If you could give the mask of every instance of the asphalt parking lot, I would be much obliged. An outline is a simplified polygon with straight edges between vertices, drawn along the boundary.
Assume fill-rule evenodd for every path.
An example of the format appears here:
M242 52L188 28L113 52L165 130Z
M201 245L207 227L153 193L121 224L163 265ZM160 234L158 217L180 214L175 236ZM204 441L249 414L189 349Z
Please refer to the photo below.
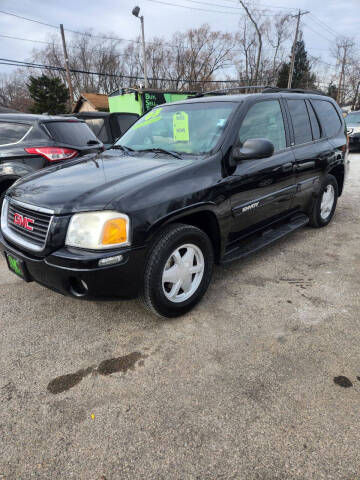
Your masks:
M352 155L350 177L332 225L320 230L305 228L244 261L217 268L208 294L193 312L178 320L162 321L147 315L135 301L98 303L80 301L55 294L34 283L26 284L7 270L4 259L0 259L0 360L0 479L176 479L345 479L360 479L360 458L358 454L360 435L360 154Z

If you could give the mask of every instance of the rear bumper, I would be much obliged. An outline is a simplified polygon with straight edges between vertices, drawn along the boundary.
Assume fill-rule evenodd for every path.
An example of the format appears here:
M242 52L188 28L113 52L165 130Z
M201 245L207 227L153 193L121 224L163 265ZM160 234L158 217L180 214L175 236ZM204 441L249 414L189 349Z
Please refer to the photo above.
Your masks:
M143 274L146 252L146 248L130 249L108 252L92 252L63 248L44 258L37 258L19 250L9 243L0 232L0 249L24 261L30 279L50 289L59 293L86 299L134 298L138 293L143 280ZM122 254L122 260L115 265L103 267L98 266L99 259Z

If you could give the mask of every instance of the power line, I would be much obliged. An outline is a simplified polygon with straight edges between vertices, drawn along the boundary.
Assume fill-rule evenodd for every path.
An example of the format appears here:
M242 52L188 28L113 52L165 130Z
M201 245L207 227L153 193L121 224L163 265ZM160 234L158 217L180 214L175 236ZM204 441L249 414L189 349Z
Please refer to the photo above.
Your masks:
M147 1L168 6L183 8L188 9L208 12L234 15L235 12L231 12L222 10L213 10L206 8L196 7L192 7L187 5L177 4L172 3L161 0L145 0ZM207 6L212 6L224 8L231 8L241 12L242 9L235 7L227 7L224 5L215 4L202 2L195 0L184 0L189 2ZM278 14L270 14L262 13L263 16L275 16ZM264 12L264 10L253 9L259 12Z
M326 32L327 35L333 35L336 39L338 36L338 35L329 29L325 28L316 17L311 14L310 15L309 19L315 24L317 28L322 28L324 32Z
M65 67L58 67L50 65L41 64L11 59L0 58L0 64L7 65L30 68L40 68L45 69L65 72ZM198 80L178 79L160 78L150 77L149 80L154 81L174 82L195 83L239 83L239 80L234 79L220 80ZM142 79L145 77L141 76L131 75L133 76L126 75L112 74L100 72L95 72L77 69L70 68L70 71L74 73L88 74L91 75L104 76L131 79Z
M90 36L94 38L96 38L110 40L124 41L136 43L142 43L138 40L135 40L116 37L108 36L100 36L85 32L81 32L73 30L66 28L65 31L68 31L72 33L81 35L86 36ZM7 12L0 10L0 13L18 18L24 20L32 22L53 28L58 29L58 26L47 23L19 15L13 13Z
M140 40L126 39L117 37L107 36L103 36L85 32L81 32L73 30L66 28L64 28L65 31L84 36L106 40L111 40L131 42L138 44L141 44ZM57 25L46 24L42 22L32 19L0 10L0 13L17 17L28 21L42 24L58 29ZM169 43L165 42L160 42L160 45L167 46L171 48L179 48L179 45L173 45ZM18 37L14 37L6 36L9 38L15 38L19 40L34 41L36 40L21 39ZM154 42L147 42L148 45L158 45L158 43ZM231 49L232 52L240 52L243 50L235 49ZM52 44L52 42L43 42L46 43ZM147 0L150 1L159 1L157 0ZM131 56L126 54L122 54L124 55ZM169 3L169 5L175 5Z
M0 34L0 37L17 40L20 41L24 41L38 43L45 44L53 46L61 46L61 44L54 42L49 42L31 39L27 39L23 38ZM122 53L114 53L112 54L114 57L125 56L131 56L130 54ZM73 49L80 49L83 47L76 45L72 45L68 48ZM102 50L96 49L91 49L92 52L103 52Z
M311 12L311 16L315 18L318 22L319 23L323 25L329 32L338 37L340 34L335 30L329 26L322 20L313 14Z
M53 45L51 44L53 43L49 42L43 41L31 39L27 39L13 36L0 34L0 37L5 38L18 40L30 42L37 43Z
M36 23L51 27L55 28L59 28L57 26L40 21L21 16L16 14L7 12L0 10L0 14L1 13L12 16L18 18L22 19Z
M321 37L329 42L333 43L333 39L331 39L328 37L326 37L310 27L309 25L304 22L301 24L306 27L314 33Z

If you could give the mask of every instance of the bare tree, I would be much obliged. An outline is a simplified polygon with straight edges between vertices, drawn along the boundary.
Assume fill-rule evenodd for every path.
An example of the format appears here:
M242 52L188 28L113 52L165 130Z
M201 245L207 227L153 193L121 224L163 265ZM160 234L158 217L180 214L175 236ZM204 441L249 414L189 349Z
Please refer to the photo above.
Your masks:
M258 41L257 54L256 64L255 68L254 77L255 82L257 82L259 73L260 63L261 58L263 41L262 40L262 26L258 19L256 19L255 11L250 11L250 6L246 4L243 0L239 0L240 4L241 4L250 20L254 27L256 31Z
M26 83L26 74L20 68L13 73L9 75L3 75L0 79L0 104L3 106L24 112L28 112L33 102L32 101L29 94Z
M280 13L275 16L270 28L268 29L267 34L267 38L269 43L274 50L272 68L274 75L278 70L282 59L278 60L282 45L290 38L290 24L292 20L292 15Z

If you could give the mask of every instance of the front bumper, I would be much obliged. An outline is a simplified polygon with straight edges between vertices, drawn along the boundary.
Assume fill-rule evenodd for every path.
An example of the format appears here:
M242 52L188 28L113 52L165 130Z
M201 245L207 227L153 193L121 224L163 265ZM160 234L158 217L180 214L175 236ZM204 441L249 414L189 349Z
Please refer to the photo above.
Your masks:
M36 257L22 251L8 242L0 232L0 249L24 261L30 279L48 288L64 295L68 295L86 299L132 298L137 296L143 280L143 274L146 252L146 248L125 249L109 252L93 252L77 250L64 247L43 258ZM99 259L122 254L122 261L114 265L103 267L98 266Z

